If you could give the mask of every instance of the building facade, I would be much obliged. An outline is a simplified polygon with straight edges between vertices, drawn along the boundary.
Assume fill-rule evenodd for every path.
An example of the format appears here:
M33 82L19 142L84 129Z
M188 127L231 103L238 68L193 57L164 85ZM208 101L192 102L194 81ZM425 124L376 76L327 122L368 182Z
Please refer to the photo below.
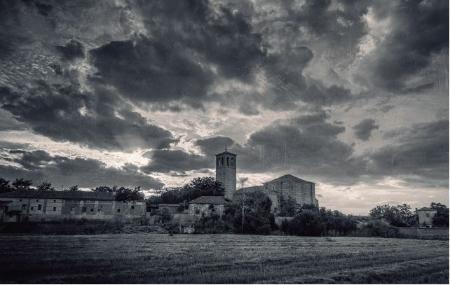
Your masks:
M226 151L216 155L216 181L221 183L225 190L225 199L230 200L232 199L233 195L236 190L236 154Z
M436 214L437 214L437 210L430 208L422 207L424 208L416 209L416 213L418 221L419 227L427 227L431 228L433 225L433 219Z
M29 191L17 191L0 194L0 200L3 209L3 213L0 217L0 222L10 222L33 221L37 222L52 221L68 219L108 220L130 220L145 217L146 207L145 202L135 201L115 201L114 195L110 193L101 193L86 191L41 191L31 190Z
M304 180L289 174L275 179L270 181L263 184L263 191L268 195L272 202L272 207L275 212L279 209L281 200L290 198L295 200L297 204L302 205L313 205L318 207L318 202L315 196L315 183Z
M264 183L262 186L253 186L240 189L248 192L261 191L269 197L272 203L272 210L275 214L279 213L281 200L293 199L298 205L312 205L318 207L319 205L315 195L315 183L301 179L289 174Z
M201 196L189 202L189 215L197 217L208 217L214 215L222 216L224 212L225 200L223 196Z

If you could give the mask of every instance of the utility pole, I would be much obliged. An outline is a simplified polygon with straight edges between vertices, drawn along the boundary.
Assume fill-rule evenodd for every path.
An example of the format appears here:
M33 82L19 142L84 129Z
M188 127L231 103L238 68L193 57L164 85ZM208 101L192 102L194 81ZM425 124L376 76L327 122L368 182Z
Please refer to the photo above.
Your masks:
M243 196L242 202L241 225L241 233L244 233L244 229L245 215L245 200L246 200L244 187L245 183L248 179L247 177L243 177L239 179L241 184L242 198Z
M242 215L241 226L241 232L244 233L244 229L245 213L245 192L243 192L242 210L242 214L241 217Z

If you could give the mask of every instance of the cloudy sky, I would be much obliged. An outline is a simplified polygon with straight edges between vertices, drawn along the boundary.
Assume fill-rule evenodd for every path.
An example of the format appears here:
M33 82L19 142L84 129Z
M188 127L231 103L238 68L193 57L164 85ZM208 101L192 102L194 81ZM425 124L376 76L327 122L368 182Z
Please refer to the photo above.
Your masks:
M0 0L0 176L9 179L24 177L36 182L49 181L59 188L76 184L86 188L98 185L139 185L148 190L181 185L196 176L214 176L214 155L226 147L238 155L238 177L249 177L246 186L255 185L287 173L315 182L320 205L348 213L363 214L379 203L408 203L417 208L436 201L448 204L448 33L448 0L401 1L327 0L131 1L8 1Z

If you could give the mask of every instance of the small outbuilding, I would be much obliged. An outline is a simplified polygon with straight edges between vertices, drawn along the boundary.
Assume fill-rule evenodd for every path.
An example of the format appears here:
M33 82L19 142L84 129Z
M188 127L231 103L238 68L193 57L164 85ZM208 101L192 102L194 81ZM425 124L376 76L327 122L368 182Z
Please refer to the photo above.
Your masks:
M417 209L416 208L416 212L418 220L419 227L426 227L431 228L433 225L433 219L436 214L437 214L437 210L435 209L424 207L423 208Z
M225 200L224 196L201 196L189 202L189 214L193 216L202 217L206 217L214 215L222 216L224 212Z

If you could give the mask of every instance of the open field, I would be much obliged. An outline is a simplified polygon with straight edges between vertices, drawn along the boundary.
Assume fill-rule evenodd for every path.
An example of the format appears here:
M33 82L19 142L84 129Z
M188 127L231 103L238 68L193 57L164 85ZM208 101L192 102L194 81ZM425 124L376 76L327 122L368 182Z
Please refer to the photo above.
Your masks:
M138 283L234 283L263 282L317 283L448 283L448 241L400 239L336 237L337 238L275 236L207 235L118 234L114 235L44 236L0 236L0 283L16 282L55 283Z

